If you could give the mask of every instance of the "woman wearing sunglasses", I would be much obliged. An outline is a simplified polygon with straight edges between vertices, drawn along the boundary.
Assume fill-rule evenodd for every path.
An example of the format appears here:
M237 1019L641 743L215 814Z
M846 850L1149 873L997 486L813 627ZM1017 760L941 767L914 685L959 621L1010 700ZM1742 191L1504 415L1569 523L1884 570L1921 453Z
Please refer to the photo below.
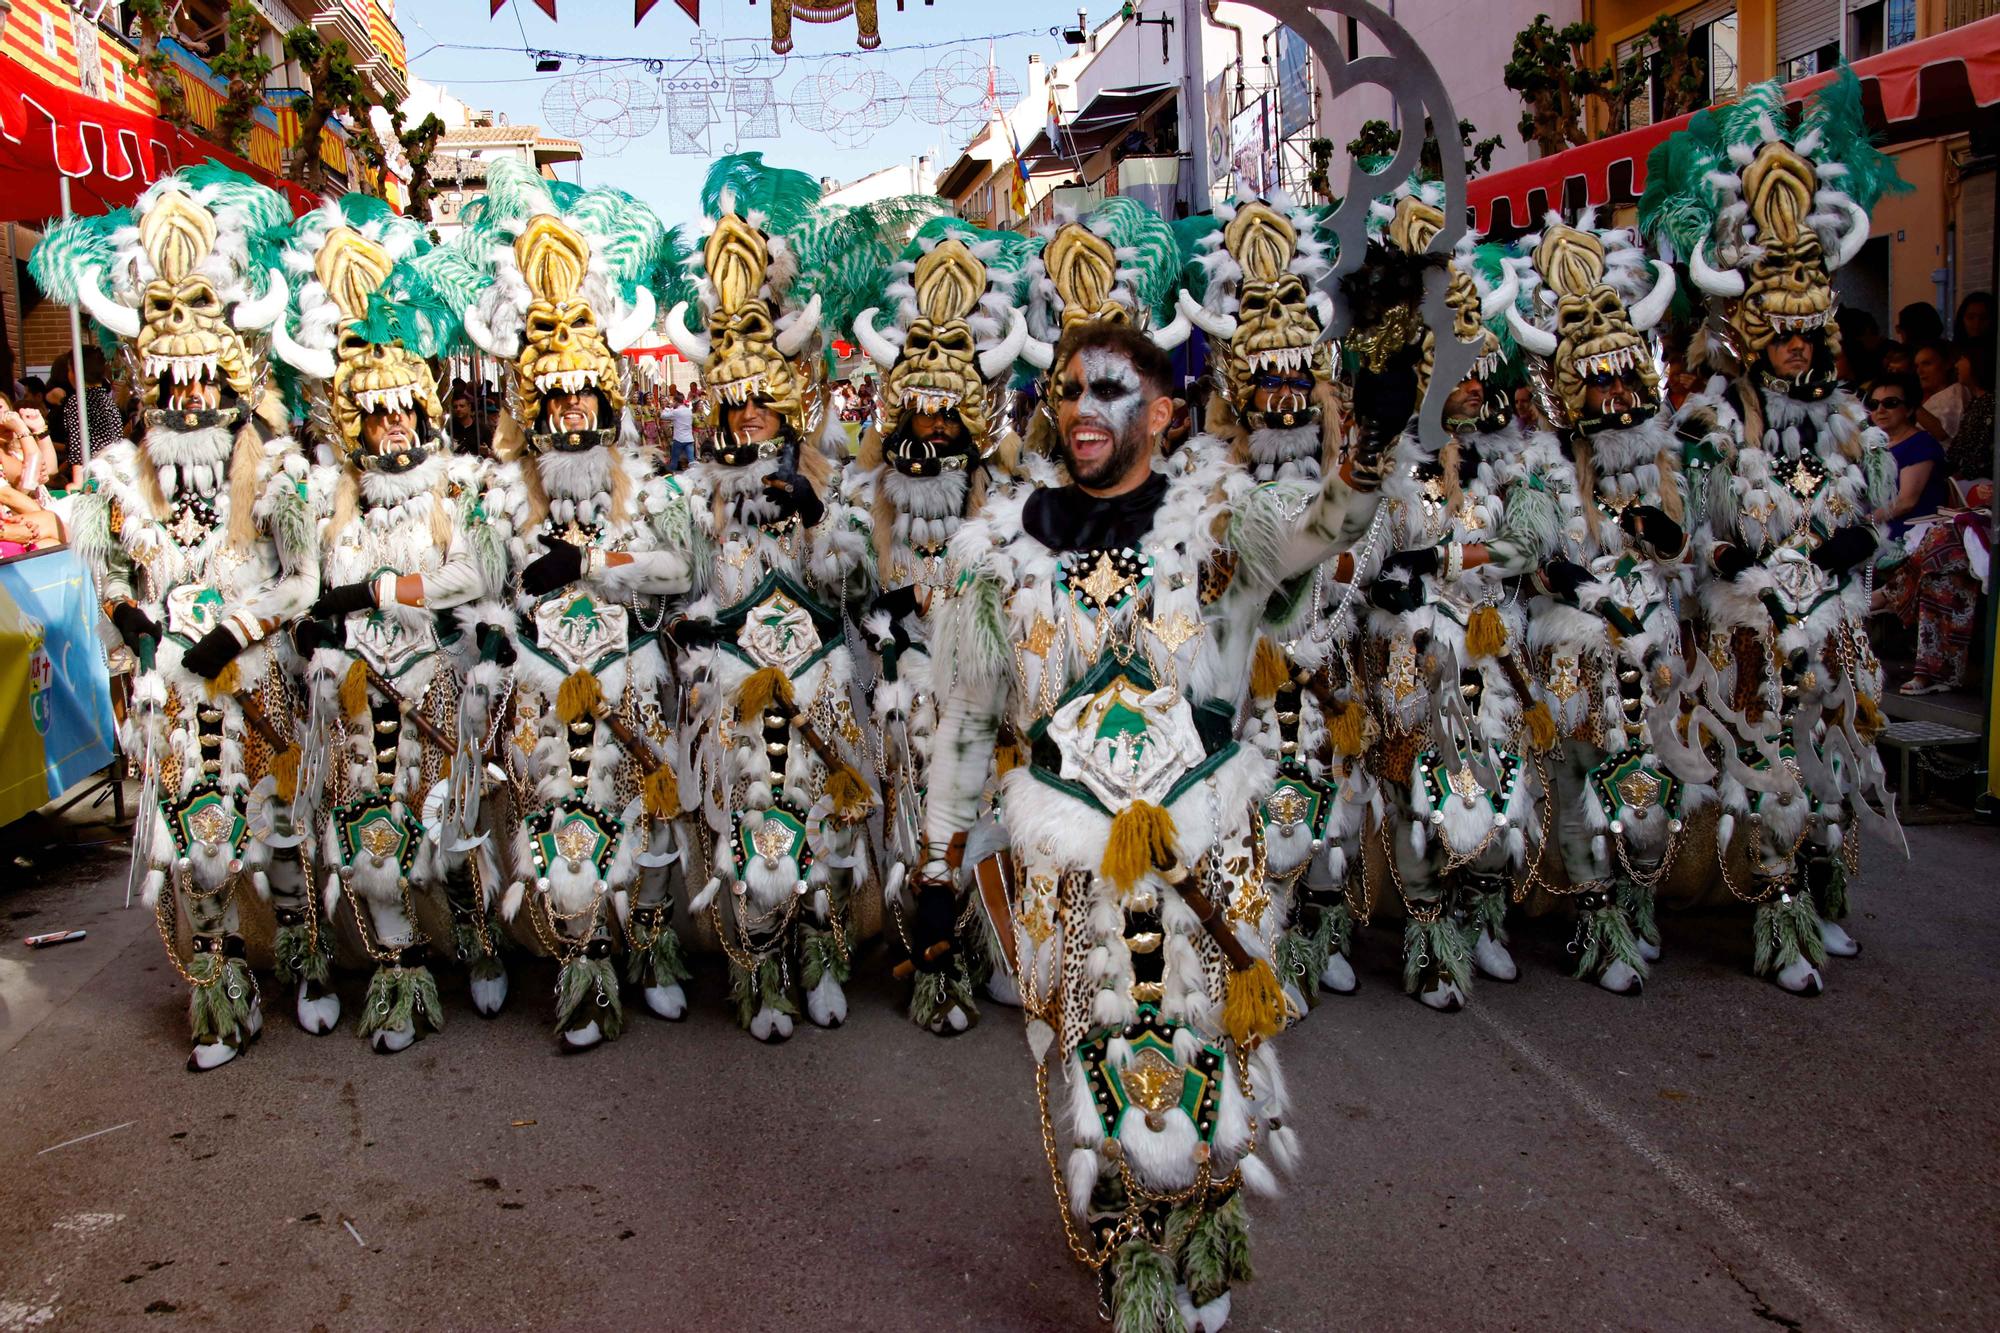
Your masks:
M1875 522L1887 524L1889 538L1901 541L1912 520L1934 514L1947 498L1947 471L1943 447L1929 432L1919 428L1916 417L1921 398L1914 376L1894 375L1879 378L1871 384L1863 400L1872 424L1884 432L1897 467L1897 495L1870 515Z

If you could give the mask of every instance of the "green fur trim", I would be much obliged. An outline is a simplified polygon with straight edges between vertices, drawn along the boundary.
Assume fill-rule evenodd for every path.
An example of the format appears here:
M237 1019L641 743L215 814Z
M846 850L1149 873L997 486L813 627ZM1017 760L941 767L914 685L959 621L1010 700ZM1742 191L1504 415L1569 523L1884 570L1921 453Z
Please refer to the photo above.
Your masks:
M1232 1284L1252 1279L1246 1211L1239 1192L1218 1207L1182 1204L1169 1215L1166 1232L1169 1251L1178 1256L1179 1275L1194 1306L1206 1306L1227 1293Z
M974 922L969 930L962 932L961 955L969 983L975 988L986 984L996 971L996 960L1004 958L1004 949L989 919L984 912L976 912Z
M504 542L498 531L477 506L467 506L464 534L473 561L480 574L483 589L489 593L496 593L505 588L507 580L507 555Z
M814 989L829 972L837 982L844 984L850 977L850 960L831 930L822 930L810 925L803 925L800 932L801 973L803 987L808 991Z
M302 981L325 985L330 982L331 968L330 944L324 930L316 931L304 923L279 927L276 933L273 946L275 976L283 984L294 985Z
M454 920L452 934L454 952L459 961L467 967L472 980L492 980L505 977L505 967L501 957L501 943L505 934L497 918L487 917L483 935L477 923L468 915L457 915Z
M1864 478L1865 496L1870 505L1878 508L1886 506L1898 493L1899 470L1892 453L1886 448L1865 449L1861 463Z
M1483 931L1497 942L1504 945L1508 942L1505 920L1508 903L1506 892L1503 888L1497 891L1487 892L1473 891L1468 894L1469 924L1474 934Z
M251 1008L257 994L255 980L246 961L239 958L224 958L214 953L197 953L189 963L188 972L199 984L191 991L190 1018L193 1040L200 1045L222 1043L240 1049L248 1041Z
M1228 543L1240 559L1239 576L1247 576L1257 586L1275 586L1282 552L1296 525L1285 517L1287 503L1295 505L1301 494L1314 495L1317 488L1291 482L1274 482L1254 488L1233 511L1228 527Z
M273 490L267 525L283 569L288 575L318 567L317 527L308 501L288 474L282 473L273 480Z
M1166 1254L1141 1238L1127 1241L1112 1259L1114 1274L1111 1299L1114 1333L1186 1333L1175 1299L1173 1270Z
M1606 907L1582 912L1579 919L1578 966L1574 976L1593 980L1615 961L1623 962L1641 977L1646 976L1647 964L1638 949L1638 939L1622 905L1615 901Z
M1006 689L1013 663L1011 640L1004 607L1004 590L991 578L970 577L962 581L955 593L933 609L932 657L934 664L934 689L941 695L948 689L963 687L987 693Z
M1275 950L1275 964L1281 983L1293 986L1310 1002L1319 990L1319 981L1332 951L1334 938L1334 924L1330 910L1321 909L1309 928L1302 920L1296 921L1281 934Z
M1504 506L1502 531L1538 563L1553 554L1559 546L1562 524L1562 516L1556 498L1546 490L1537 485L1518 485L1509 489Z
M433 1031L443 1031L444 1012L435 980L427 966L407 968L378 967L371 979L362 1009L359 1032L365 1038L379 1031L415 1029L422 1023Z
M783 1014L795 1016L799 1012L784 988L782 969L777 959L773 957L759 961L754 974L731 962L731 999L735 1007L739 1025L747 1030L758 1012L767 1007Z
M70 542L93 571L105 568L112 553L121 549L120 535L110 531L111 498L107 492L92 488L75 497L72 503L69 526Z
M928 1030L946 1026L946 1014L955 1006L965 1012L969 1027L977 1023L979 1013L972 986L963 959L954 959L952 967L943 971L917 973L909 1013L910 1018L915 1024Z
M684 960L680 941L674 929L663 921L647 950L631 950L627 955L627 980L635 984L651 984L663 987L688 981L692 975Z
M1818 928L1818 918L1809 895L1787 892L1780 898L1775 898L1760 905L1756 914L1754 972L1759 976L1772 974L1804 958L1816 967L1825 966L1826 952Z
M1404 948L1404 986L1407 993L1420 994L1424 974L1428 970L1440 980L1454 983L1461 992L1469 992L1472 976L1471 941L1466 930L1447 915L1442 915L1435 920L1426 922L1413 919L1406 921Z
M1615 886L1615 901L1625 913L1635 934L1646 943L1657 947L1662 942L1657 923L1656 903L1653 891L1632 881L1620 879Z
M1336 952L1343 957L1350 956L1354 919L1348 899L1343 895L1337 902L1323 910L1323 916L1330 923L1331 941L1328 957Z
M594 1019L606 1040L615 1039L623 1030L624 1014L616 969L609 959L580 956L562 965L558 977L556 1030L560 1032L581 1027Z
M1849 882L1846 866L1837 852L1821 857L1815 857L1808 865L1824 862L1828 867L1823 876L1813 876L1810 881L1815 905L1820 919L1837 922L1849 916L1850 907L1848 894Z

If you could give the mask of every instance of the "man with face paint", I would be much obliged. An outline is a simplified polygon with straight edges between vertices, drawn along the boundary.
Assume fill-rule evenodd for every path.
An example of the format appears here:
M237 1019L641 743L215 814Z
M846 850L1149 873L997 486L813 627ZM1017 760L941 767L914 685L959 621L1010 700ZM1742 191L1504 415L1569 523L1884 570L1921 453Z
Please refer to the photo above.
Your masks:
M1702 623L1691 688L1701 701L1679 761L1694 778L1714 781L1724 812L1718 828L1725 868L1741 845L1749 854L1748 882L1728 881L1735 896L1756 905L1754 969L1794 994L1818 995L1826 957L1857 954L1859 946L1842 927L1863 824L1900 841L1873 741L1881 726L1881 672L1864 632L1877 536L1868 516L1894 493L1894 463L1849 390L1834 378L1840 338L1832 274L1858 256L1868 237L1868 211L1880 193L1901 187L1892 162L1870 146L1858 81L1845 70L1795 120L1777 84L1764 84L1660 146L1641 206L1641 224L1688 257L1690 278L1713 307L1698 353L1721 375L1679 413L1696 513L1693 540ZM1725 762L1719 778L1693 738L1703 723Z
M72 540L92 566L108 617L139 662L122 747L144 782L132 852L146 903L156 908L173 964L190 986L191 1070L209 1070L233 1059L261 1030L263 1017L239 915L253 901L270 901L294 940L313 937L317 918L298 853L303 831L294 808L300 750L284 626L314 599L318 579L316 533L302 485L306 470L278 395L267 383L262 336L288 301L267 238L289 222L289 210L275 192L213 164L163 177L128 210L53 224L30 269L43 290L88 312L129 343L140 407L138 443L118 443L96 456L71 520ZM319 995L313 973L295 970L281 947L280 979L298 986L299 1018L310 1027ZM182 912L192 934L193 954L183 961L174 942Z
M1264 873L1257 864L1259 809L1276 772L1266 753L1238 736L1264 606L1280 589L1334 556L1368 527L1374 475L1363 458L1318 482L1257 486L1212 450L1170 475L1157 465L1173 409L1171 363L1150 338L1106 322L1072 332L1054 412L1067 483L999 494L952 542L963 572L933 613L932 647L939 702L917 892L973 874L966 849L1003 725L1011 729L1019 761L999 775L1008 925L1003 938L1016 969L1048 1132L1049 1160L1073 1250L1102 1274L1113 1320L1126 1328L1166 1327L1150 1313L1177 1307L1184 1328L1217 1329L1228 1315L1231 1282L1248 1275L1243 1187L1266 1192L1294 1150L1275 1058L1265 1040L1283 1027L1292 1010L1273 970Z
M1014 483L1021 445L999 415L1000 395L1027 340L1020 298L1029 242L1011 233L985 233L954 218L927 223L884 273L880 304L864 309L854 321L855 337L870 356L882 358L881 423L864 431L847 485L849 503L866 517L880 590L860 625L875 657L877 682L868 693L878 734L885 831L893 863L884 889L895 941L906 955L895 970L912 981L911 1021L943 1036L965 1031L978 1017L976 991L982 984L1004 1002L1016 998L996 941L974 894L951 884L907 885L902 877L921 849L926 760L936 714L927 614L958 578L950 544L967 520L980 513L994 490Z

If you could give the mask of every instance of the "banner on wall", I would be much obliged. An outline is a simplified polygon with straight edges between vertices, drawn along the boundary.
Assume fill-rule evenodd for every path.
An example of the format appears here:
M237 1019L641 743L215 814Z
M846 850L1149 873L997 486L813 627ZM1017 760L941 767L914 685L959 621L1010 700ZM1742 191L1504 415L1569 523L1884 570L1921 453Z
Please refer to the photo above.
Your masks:
M99 613L92 581L80 557L71 549L60 548L0 561L0 826L32 812L112 762L116 748L107 663L96 628Z
M1267 99L1261 95L1237 115L1232 122L1232 171L1240 194L1246 197L1261 196L1275 186L1275 173L1269 169Z

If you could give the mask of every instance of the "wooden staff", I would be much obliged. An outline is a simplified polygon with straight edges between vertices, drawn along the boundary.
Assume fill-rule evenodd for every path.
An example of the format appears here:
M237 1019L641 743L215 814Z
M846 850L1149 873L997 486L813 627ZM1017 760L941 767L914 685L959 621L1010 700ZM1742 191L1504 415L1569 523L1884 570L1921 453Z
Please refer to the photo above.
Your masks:
M415 706L406 706L402 709L425 739L434 746L448 753L456 751L456 742L446 737L442 730ZM365 670L367 682L386 698L403 707L407 702L386 678L364 659L357 658Z

